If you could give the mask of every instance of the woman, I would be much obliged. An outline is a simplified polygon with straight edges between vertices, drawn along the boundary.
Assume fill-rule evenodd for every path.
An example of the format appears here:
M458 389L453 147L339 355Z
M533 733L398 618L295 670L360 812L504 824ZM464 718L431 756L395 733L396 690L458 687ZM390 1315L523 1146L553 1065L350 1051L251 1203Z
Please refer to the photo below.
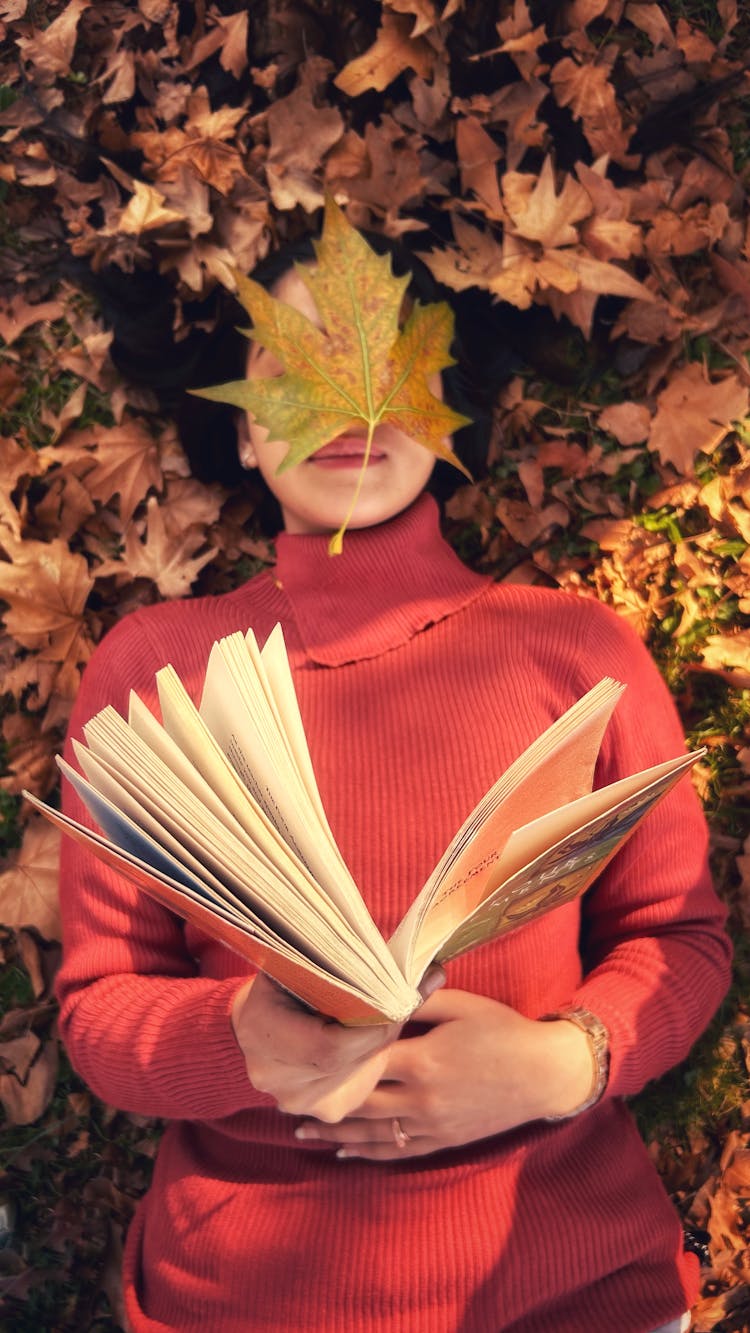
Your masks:
M248 1330L330 1333L638 1333L677 1328L697 1292L694 1259L683 1254L680 1226L621 1099L683 1057L715 1008L726 985L728 948L705 863L706 831L691 787L683 781L632 838L586 897L429 975L417 1027L346 1030L302 1009L217 943L179 921L69 845L61 879L66 957L60 981L63 1032L75 1065L97 1093L120 1107L169 1119L151 1186L129 1233L125 1262L126 1308L135 1333L244 1333ZM243 465L259 469L278 502L283 522L276 566L230 594L139 610L111 631L88 667L70 734L107 702L122 710L130 687L155 706L154 672L168 660L196 694L213 640L251 624L261 641L282 621L323 802L342 851L381 931L390 934L464 816L502 770L553 719L605 673L628 683L603 746L597 780L606 783L678 753L682 737L668 694L642 646L607 608L551 590L494 584L464 568L440 537L436 503L426 492L433 456L394 427L380 426L342 556L328 556L328 538L346 512L364 447L356 430L279 477L276 468L286 449L247 418L238 427ZM314 317L300 276L289 270L275 282L275 295ZM279 373L268 353L250 345L248 376Z

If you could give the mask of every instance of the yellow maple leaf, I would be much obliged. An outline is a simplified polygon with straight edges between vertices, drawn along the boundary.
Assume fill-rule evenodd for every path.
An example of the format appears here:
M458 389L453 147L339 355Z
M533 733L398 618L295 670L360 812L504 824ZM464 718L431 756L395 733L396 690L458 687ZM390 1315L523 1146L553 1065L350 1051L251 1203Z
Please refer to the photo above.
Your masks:
M362 471L345 521L331 541L331 554L341 551L342 537L355 506L377 424L394 424L429 450L469 475L447 442L447 437L468 421L429 391L428 378L454 362L450 352L454 316L445 301L424 306L416 302L402 330L398 321L409 276L394 277L388 256L378 256L328 197L322 239L316 243L316 267L299 266L299 272L314 301L322 327L275 298L253 280L238 275L239 298L253 321L252 338L278 358L286 370L280 376L233 382L193 392L201 396L249 410L274 440L290 442L279 472L298 464L348 429L364 423L368 431Z

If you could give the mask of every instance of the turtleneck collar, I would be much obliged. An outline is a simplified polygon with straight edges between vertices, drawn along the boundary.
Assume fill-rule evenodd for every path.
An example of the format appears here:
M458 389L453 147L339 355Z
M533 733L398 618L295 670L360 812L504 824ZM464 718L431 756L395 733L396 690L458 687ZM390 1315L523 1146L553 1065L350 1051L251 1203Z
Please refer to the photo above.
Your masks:
M374 527L347 531L341 556L328 555L328 536L281 534L277 540L276 580L290 604L307 657L323 666L336 666L373 657L401 646L427 625L440 621L480 595L492 580L467 569L440 535L438 505L432 497L424 493L412 506L388 522Z

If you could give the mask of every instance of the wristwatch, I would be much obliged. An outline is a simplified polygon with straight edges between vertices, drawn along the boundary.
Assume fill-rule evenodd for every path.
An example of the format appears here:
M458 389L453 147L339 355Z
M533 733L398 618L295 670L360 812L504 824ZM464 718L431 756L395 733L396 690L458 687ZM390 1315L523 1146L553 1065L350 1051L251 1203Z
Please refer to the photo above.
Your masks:
M591 1107L600 1099L607 1085L609 1070L609 1033L603 1022L586 1008L575 1006L544 1015L541 1021L566 1020L573 1023L586 1034L589 1040L594 1068L592 1087L586 1099L573 1110L564 1114L545 1117L548 1121L559 1121L575 1117Z

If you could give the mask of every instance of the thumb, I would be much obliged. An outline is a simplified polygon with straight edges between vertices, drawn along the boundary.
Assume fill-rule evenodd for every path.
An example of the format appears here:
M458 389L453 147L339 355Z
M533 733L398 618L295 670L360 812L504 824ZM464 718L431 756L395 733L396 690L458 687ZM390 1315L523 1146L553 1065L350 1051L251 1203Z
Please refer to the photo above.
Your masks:
M447 978L445 971L439 964L432 964L423 977L419 987L419 992L422 997L423 1003L436 991L445 985Z

